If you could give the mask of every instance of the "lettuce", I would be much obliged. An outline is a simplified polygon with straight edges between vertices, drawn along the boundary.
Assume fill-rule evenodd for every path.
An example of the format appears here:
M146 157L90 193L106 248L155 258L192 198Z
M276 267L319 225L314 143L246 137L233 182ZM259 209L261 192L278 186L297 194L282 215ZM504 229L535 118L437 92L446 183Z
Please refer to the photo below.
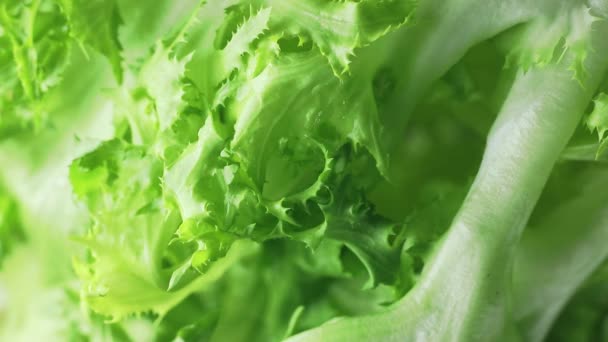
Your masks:
M484 341L603 340L608 334L605 294L608 226L606 154L608 123L608 21L606 1L440 0L331 1L327 0L90 1L70 0L33 0L14 2L0 0L0 237L0 340L182 341Z

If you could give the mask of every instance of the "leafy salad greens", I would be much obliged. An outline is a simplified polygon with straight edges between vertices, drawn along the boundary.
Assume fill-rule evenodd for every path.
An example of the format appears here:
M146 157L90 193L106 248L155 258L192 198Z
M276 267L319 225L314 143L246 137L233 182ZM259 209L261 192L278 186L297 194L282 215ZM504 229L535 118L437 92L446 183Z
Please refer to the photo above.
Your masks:
M0 0L0 341L608 341L608 1L604 0L86 0Z

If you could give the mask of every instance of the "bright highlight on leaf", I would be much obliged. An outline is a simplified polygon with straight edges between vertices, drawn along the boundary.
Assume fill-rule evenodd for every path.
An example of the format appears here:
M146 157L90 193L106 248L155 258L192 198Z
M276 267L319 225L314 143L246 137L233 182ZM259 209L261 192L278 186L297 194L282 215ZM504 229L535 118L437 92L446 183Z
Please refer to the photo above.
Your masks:
M608 222L608 173L605 152L608 145L608 3L604 0L271 0L143 1L121 0L0 0L0 289L0 340L12 341L514 341L600 341L608 335L606 289Z

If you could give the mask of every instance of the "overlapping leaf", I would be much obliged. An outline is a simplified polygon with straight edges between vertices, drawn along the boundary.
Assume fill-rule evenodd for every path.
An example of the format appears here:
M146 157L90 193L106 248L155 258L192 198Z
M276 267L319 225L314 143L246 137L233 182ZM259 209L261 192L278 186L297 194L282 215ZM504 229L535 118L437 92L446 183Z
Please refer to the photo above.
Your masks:
M599 146L596 153L596 159L608 148L608 140L606 134L608 130L608 95L601 93L596 98L594 102L594 108L591 114L587 117L586 122L587 126L593 131L597 133L599 141Z
M106 56L110 61L117 79L122 80L121 49L117 36L121 21L114 1L79 1L75 3L71 0L34 0L30 1L4 2L0 3L0 71L3 81L0 91L0 137L40 128L48 123L48 115L45 100L47 92L61 81L64 72L71 59L71 51L76 45L85 50L91 47Z
M566 51L571 51L574 57L570 64L575 76L578 80L586 77L585 60L591 48L591 27L595 21L599 20L588 5L579 0L570 2L556 3L554 7L545 14L534 19L522 28L517 42L513 43L510 54L507 58L507 64L515 64L526 70L536 66L545 66L562 58Z

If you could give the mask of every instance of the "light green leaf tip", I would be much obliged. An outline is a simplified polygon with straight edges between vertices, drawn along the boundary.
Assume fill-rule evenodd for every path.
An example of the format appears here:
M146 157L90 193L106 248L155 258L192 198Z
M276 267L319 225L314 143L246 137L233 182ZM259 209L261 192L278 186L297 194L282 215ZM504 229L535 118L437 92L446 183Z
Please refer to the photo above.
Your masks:
M596 159L598 159L608 147L608 137L605 135L608 130L608 95L604 93L600 93L594 101L594 108L591 114L587 117L586 122L587 127L592 131L596 131L598 135L599 145L596 154Z

